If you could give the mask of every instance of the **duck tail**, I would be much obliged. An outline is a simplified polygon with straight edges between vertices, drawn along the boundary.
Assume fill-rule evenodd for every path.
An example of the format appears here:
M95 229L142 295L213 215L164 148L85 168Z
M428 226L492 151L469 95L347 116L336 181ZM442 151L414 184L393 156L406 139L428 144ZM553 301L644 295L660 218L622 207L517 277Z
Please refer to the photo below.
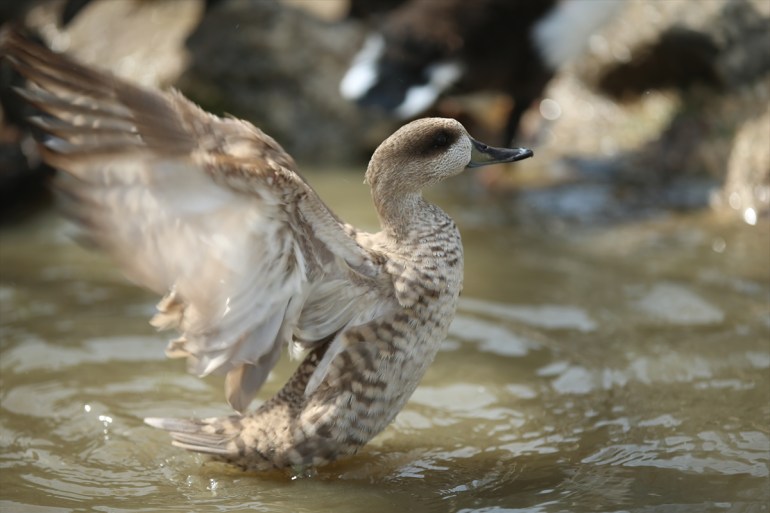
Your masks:
M241 416L232 416L223 418L191 419L159 418L144 418L144 424L170 432L173 445L190 451L207 454L230 460L240 456L242 443L239 443L241 431Z

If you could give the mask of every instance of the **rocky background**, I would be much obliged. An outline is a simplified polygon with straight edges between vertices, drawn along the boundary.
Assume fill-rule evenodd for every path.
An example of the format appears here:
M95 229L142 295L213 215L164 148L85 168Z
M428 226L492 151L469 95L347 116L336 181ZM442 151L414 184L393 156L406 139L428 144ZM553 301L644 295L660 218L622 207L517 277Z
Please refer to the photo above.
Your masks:
M498 166L475 176L474 193L497 196L517 220L599 223L679 209L713 208L753 225L770 216L770 0L630 0L618 18L592 37L586 55L571 63L552 81L541 102L523 120L527 143L534 145L537 158L517 165L516 172ZM246 118L276 138L301 163L317 168L337 166L364 166L370 153L400 122L361 109L343 100L338 93L339 82L365 35L367 22L348 16L349 0L222 0L206 7L203 0L93 0L63 29L60 20L63 1L20 1L0 10L0 21L19 20L39 33L54 49L70 53L82 60L144 84L176 87L210 111ZM0 202L7 204L21 196L13 190L21 171L26 182L36 165L34 149L5 102L0 138ZM507 97L483 94L445 98L436 111L459 117L480 140L500 129Z

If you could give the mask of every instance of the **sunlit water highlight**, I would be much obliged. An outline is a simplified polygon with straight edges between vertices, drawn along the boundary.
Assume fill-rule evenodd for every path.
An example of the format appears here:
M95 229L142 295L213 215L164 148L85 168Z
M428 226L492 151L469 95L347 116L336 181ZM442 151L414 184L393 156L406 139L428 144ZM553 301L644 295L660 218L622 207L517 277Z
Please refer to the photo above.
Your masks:
M770 233L767 225L729 225L702 214L558 234L535 234L495 221L493 206L448 203L439 202L458 219L466 246L466 285L460 311L449 337L422 384L396 422L355 457L321 469L315 477L294 479L282 474L249 474L170 447L167 436L142 424L145 416L207 416L228 413L218 378L200 380L185 373L183 363L163 358L164 338L147 325L156 298L127 284L105 259L77 248L61 235L62 222L50 213L0 232L0 333L2 340L0 366L0 512L123 511L374 511L503 512L618 511L651 512L768 511L770 440ZM364 185L348 175L323 175L312 180L343 218L373 228L375 221ZM272 375L261 397L277 391L293 365L284 360Z

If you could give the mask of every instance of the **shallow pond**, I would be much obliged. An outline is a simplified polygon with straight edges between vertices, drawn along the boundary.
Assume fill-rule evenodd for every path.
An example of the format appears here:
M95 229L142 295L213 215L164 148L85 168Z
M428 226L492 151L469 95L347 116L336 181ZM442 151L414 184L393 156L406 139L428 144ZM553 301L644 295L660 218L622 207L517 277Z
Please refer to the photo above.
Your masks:
M164 359L165 337L146 324L158 299L128 284L106 260L70 244L56 215L50 212L0 232L1 397L0 408L0 512L122 511L441 512L767 512L770 499L770 229L723 222L707 214L672 216L602 228L584 228L546 234L510 226L493 204L439 200L460 224L466 247L466 283L461 308L450 335L415 395L394 423L356 456L321 469L315 477L294 479L284 474L250 474L171 447L167 435L141 423L146 416L209 416L228 413L219 378L200 380L185 373L183 362ZM310 178L327 200L346 220L373 228L375 218L359 175L325 174ZM261 397L275 393L292 369L285 360L272 375Z

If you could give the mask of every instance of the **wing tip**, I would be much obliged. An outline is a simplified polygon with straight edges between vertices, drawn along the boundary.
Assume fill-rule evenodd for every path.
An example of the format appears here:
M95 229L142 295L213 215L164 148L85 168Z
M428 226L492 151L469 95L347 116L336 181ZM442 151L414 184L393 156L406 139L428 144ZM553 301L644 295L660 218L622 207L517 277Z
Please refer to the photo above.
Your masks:
M161 429L169 432L172 439L172 445L189 451L224 457L232 457L238 454L231 441L239 435L237 431L219 429L214 424L222 421L223 419L207 419L201 420L148 417L143 419L144 423L154 428Z
M169 419L165 418L153 417L147 417L142 420L145 424L158 429L168 430L167 423Z
M190 419L169 418L151 417L143 418L144 423L152 427L175 433L196 433L201 431L208 423L202 420Z
M20 41L25 39L25 33L18 23L10 22L0 26L0 55L5 56L8 51L9 46Z

